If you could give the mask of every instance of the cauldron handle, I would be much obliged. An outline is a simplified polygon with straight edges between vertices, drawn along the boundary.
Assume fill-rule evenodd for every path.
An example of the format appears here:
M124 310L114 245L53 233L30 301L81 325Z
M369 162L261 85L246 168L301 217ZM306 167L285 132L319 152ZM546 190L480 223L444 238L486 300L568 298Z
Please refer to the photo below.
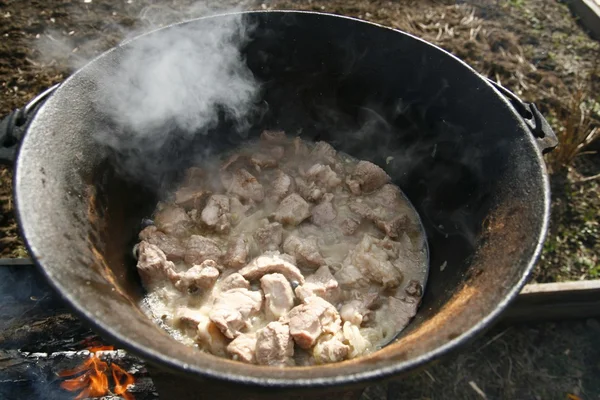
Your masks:
M56 84L43 92L37 96L21 109L14 110L0 121L0 164L12 164L15 159L19 143L23 136L28 125L39 108L44 102L54 91L60 84Z
M542 153L545 154L553 150L558 144L558 140L550 125L533 103L528 103L523 101L515 94L501 85L488 78L484 78L512 103L512 105L524 121L537 141L538 146Z

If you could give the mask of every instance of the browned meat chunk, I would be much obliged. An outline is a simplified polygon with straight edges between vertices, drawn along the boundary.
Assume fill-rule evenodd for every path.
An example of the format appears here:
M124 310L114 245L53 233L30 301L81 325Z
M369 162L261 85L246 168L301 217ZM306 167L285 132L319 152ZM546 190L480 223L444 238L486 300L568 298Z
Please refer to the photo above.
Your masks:
M288 254L294 257L298 265L315 269L325 264L325 261L321 254L317 243L316 238L305 238L301 239L291 234L283 243L283 250Z
M230 201L228 197L224 195L212 195L209 199L201 214L201 219L204 224L214 229L218 232L225 232L229 230L230 226L229 217L230 205Z
M156 246L143 241L139 243L138 250L138 256L137 269L145 288L165 281L165 278L170 278L175 275L174 266L173 262L167 260L166 255Z
M299 177L295 177L295 183L296 187L301 197L308 201L315 202L320 200L324 196L324 191L320 188L313 182L307 182L303 179Z
M249 317L259 312L262 305L262 293L241 288L223 292L216 298L209 315L210 318L227 338L233 339L250 326Z
M225 254L223 262L225 266L232 268L238 269L245 265L246 265L250 247L249 241L247 237L243 234L241 234L230 243L226 254Z
M294 306L294 294L290 284L283 274L276 273L264 275L260 280L261 285L265 298L265 313L267 317L272 320L276 320L287 313Z
M292 193L283 199L273 216L276 221L288 225L297 225L310 216L310 206L302 197L295 193Z
M214 241L208 238L198 235L192 235L188 240L186 247L186 251L184 259L185 263L189 265L201 264L204 260L211 260L218 261L222 255L222 252L218 244Z
M286 197L293 189L292 180L290 176L286 174L282 171L278 171L276 179L273 182L272 190L271 191L270 196L278 201Z
M179 238L165 234L164 232L159 231L156 226L151 225L143 229L139 235L140 240L143 240L160 248L165 254L169 261L177 262L183 260L185 253L185 248L182 244Z
M340 311L341 320L345 322L348 321L356 326L360 326L364 322L368 321L370 312L370 309L379 296L379 293L369 293L364 295L360 295L357 299L351 300L343 305Z
M293 141L294 154L297 156L303 157L308 156L309 152L309 150L304 141L299 137L295 137Z
M307 171L306 175L306 179L311 182L314 182L316 185L325 190L330 190L341 184L341 179L339 179L336 173L332 170L330 166L325 166L321 164L315 164Z
M282 273L288 280L297 282L303 284L305 280L299 269L280 254L277 252L268 252L252 260L247 266L238 271L245 278L251 280L258 279L266 274L275 273Z
M278 250L281 244L283 236L283 226L279 223L275 222L269 224L262 228L257 229L253 236L259 248L263 251L271 251Z
M240 274L236 272L222 279L219 283L219 290L223 292L236 288L242 288L249 289L250 285L248 281Z
M369 281L365 277L357 267L351 264L348 264L343 266L340 270L335 273L335 278L338 282L338 283L346 288L351 286L360 287L367 286Z
M235 360L253 364L255 363L255 355L257 339L255 334L241 334L231 341L227 347L227 352L233 357L231 358Z
M260 153L256 153L251 156L249 160L252 165L259 170L269 168L275 168L278 164L277 160L271 155Z
M215 261L211 260L206 260L199 265L195 265L191 268L183 273L177 274L177 277L172 279L176 288L181 291L186 291L190 290L203 289L205 290L211 288L217 280L220 274Z
M157 213L155 217L155 223L158 228L165 233L180 236L185 235L189 229L190 219L186 212L183 208L170 205L166 205L159 211Z
M332 203L334 195L329 193L324 195L322 201L312 209L311 214L311 222L318 226L326 226L337 217L337 213Z
M265 130L260 134L260 139L266 142L274 142L276 143L284 141L286 139L286 135L284 131L280 130Z
M344 360L348 355L350 348L340 340L337 336L329 335L321 337L314 347L312 353L315 360L318 364L337 362Z
M336 303L341 294L338 282L331 273L327 265L323 265L313 274L308 276L304 284L297 287L295 290L296 295L303 301L307 298L313 296L318 296L332 303Z
M399 237L404 232L408 229L410 225L410 221L407 215L403 215L393 217L389 220L383 220L378 218L374 221L376 226L384 233L391 238L395 239Z
M322 333L329 333L334 334L341 330L341 320L337 311L333 305L321 298L316 296L305 298L305 304L302 304L292 309L286 318L289 319L290 332L297 345L302 348L308 349L314 345Z
M182 207L186 210L198 209L202 208L207 198L210 194L210 192L206 190L192 187L183 187L174 192L174 203L178 206Z
M335 158L337 153L335 149L327 142L319 141L315 145L311 153L312 156L318 159L326 162L329 164L335 162Z
M393 264L387 251L382 246L382 241L375 238L369 235L365 234L360 242L349 254L344 262L345 266L353 266L359 270L361 274L371 281L376 283L380 283L385 287L394 287L399 285L402 279L402 274L398 268Z
M347 217L340 222L340 230L341 228L343 234L347 236L350 236L354 234L357 230L360 225L360 221L358 218L348 217Z
M281 160L285 155L285 151L284 147L280 146L273 146L270 150L270 154L277 160Z
M390 181L390 178L385 171L378 166L368 161L360 161L357 165L350 180L354 186L357 182L360 186L361 191L364 193L369 193L378 189Z
M290 334L290 330L289 326L277 321L269 323L267 326L257 331L256 350L256 360L259 365L282 366L289 365L293 365L294 345Z
M224 181L225 186L228 191L242 198L259 202L264 199L264 191L263 187L254 176L245 169L239 169L230 177L225 176Z
M419 298L423 295L423 290L421 285L418 281L413 279L409 281L407 286L405 289L406 294L413 297Z

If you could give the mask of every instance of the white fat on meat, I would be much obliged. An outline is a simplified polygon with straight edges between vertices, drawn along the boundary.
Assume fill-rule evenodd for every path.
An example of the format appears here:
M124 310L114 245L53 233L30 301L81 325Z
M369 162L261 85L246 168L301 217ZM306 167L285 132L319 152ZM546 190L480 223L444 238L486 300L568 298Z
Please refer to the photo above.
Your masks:
M201 219L204 224L218 232L226 232L230 227L229 215L230 211L230 198L224 195L218 195L214 194L209 198L206 205L201 214Z
M318 364L322 364L343 361L348 355L350 351L350 346L349 346L343 342L344 336L339 334L333 335L325 335L321 336L313 348L312 353L314 359Z

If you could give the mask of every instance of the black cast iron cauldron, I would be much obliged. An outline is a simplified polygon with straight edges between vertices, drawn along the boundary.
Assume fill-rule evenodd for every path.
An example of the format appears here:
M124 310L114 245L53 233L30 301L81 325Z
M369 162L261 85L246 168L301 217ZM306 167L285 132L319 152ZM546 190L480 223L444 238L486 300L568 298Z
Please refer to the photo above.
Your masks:
M368 158L384 167L416 206L427 231L430 254L430 277L418 315L396 342L368 356L338 364L312 367L277 368L252 366L198 353L174 341L143 314L136 305L142 294L129 253L141 218L148 215L159 195L114 165L118 159L98 146L92 133L111 126L94 108L95 74L119 69L121 57L139 38L105 53L64 81L40 107L34 103L26 111L39 108L27 126L23 121L34 112L19 112L3 122L14 132L15 124L26 128L15 163L15 195L19 223L31 255L51 283L80 316L103 336L155 364L204 383L199 395L215 387L227 390L295 390L356 385L407 372L434 360L466 342L488 327L522 288L542 248L549 216L549 185L541 153L557 145L555 137L535 107L487 81L454 56L426 42L405 33L350 18L307 12L246 12L257 28L244 51L248 66L263 84L263 99L270 108L249 132L251 137L264 128L281 128L314 140L324 140L359 158ZM172 142L164 153L178 154L177 169L183 169L193 153L207 147L220 149L237 143L226 142L216 129L189 142ZM185 24L205 24L210 18L227 19L231 14L190 21ZM364 128L367 120L372 125L368 135L347 134ZM173 26L147 34L160 35Z

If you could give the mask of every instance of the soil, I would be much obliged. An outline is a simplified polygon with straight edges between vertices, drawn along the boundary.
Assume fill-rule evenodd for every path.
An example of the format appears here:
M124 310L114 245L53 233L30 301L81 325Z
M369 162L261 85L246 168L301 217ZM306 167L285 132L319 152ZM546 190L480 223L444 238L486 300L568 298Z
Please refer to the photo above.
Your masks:
M569 114L568 101L578 87L584 87L586 104L592 109L590 116L591 126L600 126L600 46L583 31L565 4L550 0L479 0L475 1L409 0L384 1L378 0L276 0L264 3L249 1L242 8L279 8L315 10L353 16L401 29L439 45L460 57L480 72L496 80L526 100L535 102L558 133L564 133L565 121ZM190 0L156 2L151 0L129 0L117 2L106 0L85 0L74 2L65 0L31 1L8 0L0 3L0 91L0 116L25 103L44 89L65 79L71 71L133 32L206 13L207 7ZM600 173L600 157L595 148L581 154L573 163L565 168L554 166L552 178L553 198L551 229L543 256L533 278L539 282L596 278L600 276L600 227L597 217L600 213L600 179L581 180ZM22 240L18 236L11 197L11 169L0 165L0 257L26 257ZM218 2L220 8L227 8L227 2Z

